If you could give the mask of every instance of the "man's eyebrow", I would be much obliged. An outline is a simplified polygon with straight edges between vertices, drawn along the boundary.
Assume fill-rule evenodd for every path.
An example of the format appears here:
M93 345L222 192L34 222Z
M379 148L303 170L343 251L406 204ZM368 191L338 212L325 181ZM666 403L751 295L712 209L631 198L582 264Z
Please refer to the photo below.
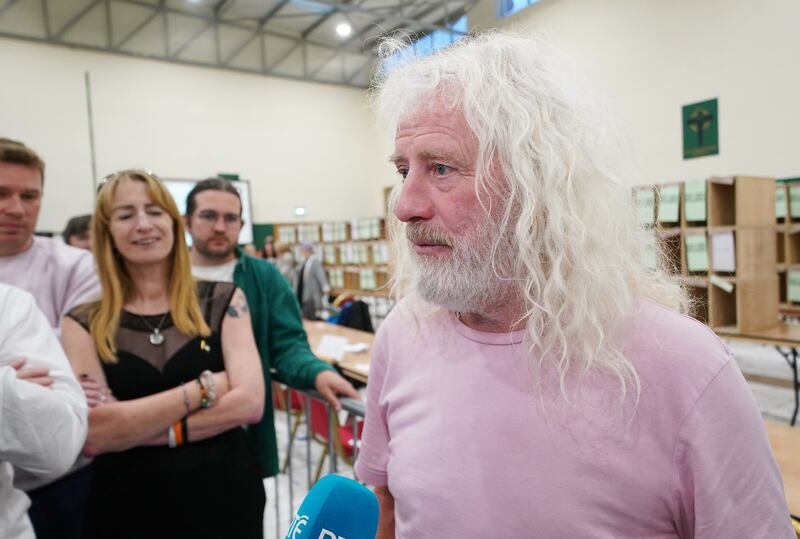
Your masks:
M418 155L418 157L424 160L457 161L459 157L455 154L450 152L433 150L423 150ZM389 161L394 163L408 159L400 154L393 154L389 157Z
M420 152L419 157L423 159L430 160L453 161L457 159L457 156L453 153L445 151L430 150L427 150Z

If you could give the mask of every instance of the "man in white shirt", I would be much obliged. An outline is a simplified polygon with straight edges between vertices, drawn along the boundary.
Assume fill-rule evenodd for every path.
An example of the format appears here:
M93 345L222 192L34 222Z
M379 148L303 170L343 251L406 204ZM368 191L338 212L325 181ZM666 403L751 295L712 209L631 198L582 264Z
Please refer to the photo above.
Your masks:
M56 336L30 294L12 287L0 284L0 362L0 476L0 535L7 539L28 539L36 536L26 513L29 505L27 496L13 486L14 467L26 470L40 477L58 477L71 467L84 444L88 425L88 412L84 394L73 373Z
M58 334L64 316L75 307L99 297L100 289L92 255L89 251L69 246L59 240L34 235L43 193L45 163L34 151L22 143L0 137L0 283L14 286L31 293L49 324ZM15 471L15 485L28 493L32 503L30 516L39 539L68 539L80 537L83 508L88 492L91 469L87 466L53 482L53 477L43 478L22 469Z

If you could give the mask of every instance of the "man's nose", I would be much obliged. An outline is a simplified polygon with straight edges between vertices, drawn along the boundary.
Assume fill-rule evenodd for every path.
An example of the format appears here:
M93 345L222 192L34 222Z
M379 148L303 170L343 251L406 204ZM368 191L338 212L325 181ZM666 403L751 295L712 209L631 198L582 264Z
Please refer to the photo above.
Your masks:
M2 207L3 213L16 217L21 217L24 215L25 209L21 199L18 195L13 195L5 200L0 207Z
M225 220L225 215L221 215L215 220L213 229L215 232L219 232L223 233L227 230L227 226Z
M414 169L410 169L402 185L394 210L395 215L400 221L407 222L414 220L427 220L433 217L434 212L430 189L431 189L428 178L423 174L414 173Z

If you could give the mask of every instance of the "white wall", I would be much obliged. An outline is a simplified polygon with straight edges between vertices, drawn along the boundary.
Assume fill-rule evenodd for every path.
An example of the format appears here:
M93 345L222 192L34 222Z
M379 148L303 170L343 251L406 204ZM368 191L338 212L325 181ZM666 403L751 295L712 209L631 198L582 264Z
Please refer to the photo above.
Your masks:
M341 220L382 214L382 188L392 177L385 144L378 136L363 90L184 66L0 38L0 135L24 141L43 156L47 164L44 202L37 229L60 231L69 217L92 210L93 190L84 73L88 71L91 77L98 176L129 167L147 168L164 177L200 179L221 172L237 173L252 184L255 222L295 222L292 209L300 204L308 207L306 221Z
M626 130L640 175L637 183L651 183L721 174L753 174L780 177L800 177L800 47L797 42L800 1L792 0L545 0L499 22L494 17L494 0L484 0L472 14L469 25L485 28L499 25L526 32L545 31L556 46L567 54L608 102ZM681 106L718 97L720 155L682 160Z

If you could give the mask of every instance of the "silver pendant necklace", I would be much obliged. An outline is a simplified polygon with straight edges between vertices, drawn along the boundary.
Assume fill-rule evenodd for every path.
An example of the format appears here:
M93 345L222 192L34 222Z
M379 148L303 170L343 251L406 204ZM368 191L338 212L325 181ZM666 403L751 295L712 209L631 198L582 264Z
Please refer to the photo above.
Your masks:
M169 311L162 316L162 318L159 323L156 327L151 326L143 316L137 314L142 321L152 332L149 336L149 340L152 345L157 346L161 345L165 339L164 335L160 331L161 327L165 321Z

